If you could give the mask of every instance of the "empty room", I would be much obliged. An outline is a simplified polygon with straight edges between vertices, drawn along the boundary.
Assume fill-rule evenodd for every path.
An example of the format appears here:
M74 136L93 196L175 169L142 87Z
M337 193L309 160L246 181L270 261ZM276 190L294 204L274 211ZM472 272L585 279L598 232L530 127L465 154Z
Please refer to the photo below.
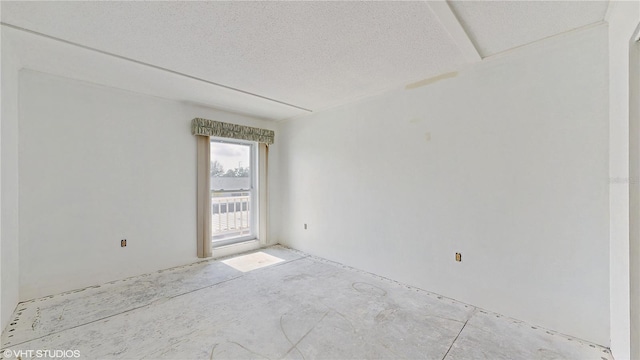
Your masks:
M547 359L640 360L640 1L450 1L204 1L198 2L0 1L1 34L0 207L0 359Z

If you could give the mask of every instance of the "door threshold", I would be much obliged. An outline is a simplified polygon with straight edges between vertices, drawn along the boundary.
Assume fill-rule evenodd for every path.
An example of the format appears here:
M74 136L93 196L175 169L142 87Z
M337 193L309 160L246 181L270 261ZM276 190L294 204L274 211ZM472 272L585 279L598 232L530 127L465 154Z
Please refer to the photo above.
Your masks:
M257 239L252 239L245 241L241 242L212 248L212 258L218 258L258 249L261 247L260 241Z

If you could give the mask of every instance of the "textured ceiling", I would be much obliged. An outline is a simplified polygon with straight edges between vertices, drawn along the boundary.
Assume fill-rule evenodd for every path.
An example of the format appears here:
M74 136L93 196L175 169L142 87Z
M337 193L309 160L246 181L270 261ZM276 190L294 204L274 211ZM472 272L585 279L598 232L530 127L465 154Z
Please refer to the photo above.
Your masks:
M484 57L492 55L551 36L568 31L603 20L608 7L608 1L454 1L450 1L450 5L480 53Z
M7 23L191 75L309 109L324 108L451 70L464 61L456 45L451 41L446 31L425 2L77 2L2 2L2 20Z
M451 3L407 2L10 2L2 1L1 6L3 23L169 70L243 91L229 108L236 110L240 102L252 101L249 93L276 100L278 108L266 112L265 98L256 98L255 112L248 104L247 111L259 116L279 119L283 115L331 107L459 69L463 64L480 60L480 55L486 56L585 25L603 20L607 2L459 2ZM224 108L226 100L214 99L209 102L198 97L197 101ZM56 61L64 61L43 56L49 68ZM231 96L233 90L225 89L225 96ZM68 66L64 65L63 75L69 74ZM282 103L293 105L287 112Z

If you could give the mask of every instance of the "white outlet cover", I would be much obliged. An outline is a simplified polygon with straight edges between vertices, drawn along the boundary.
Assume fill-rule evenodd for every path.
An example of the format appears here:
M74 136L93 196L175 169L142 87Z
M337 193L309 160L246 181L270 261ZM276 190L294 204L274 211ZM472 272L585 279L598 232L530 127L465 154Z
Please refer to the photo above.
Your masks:
M285 260L268 254L263 252L257 252L251 254L239 256L222 261L225 264L232 267L237 270L243 272L247 272L264 267L276 264L284 261Z

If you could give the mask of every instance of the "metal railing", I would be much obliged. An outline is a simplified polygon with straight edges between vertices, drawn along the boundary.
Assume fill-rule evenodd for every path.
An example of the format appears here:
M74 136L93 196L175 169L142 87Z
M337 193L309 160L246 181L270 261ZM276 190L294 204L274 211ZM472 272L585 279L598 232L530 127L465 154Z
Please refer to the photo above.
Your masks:
M211 199L212 211L212 219L211 223L212 229L212 236L216 239L227 239L231 237L246 235L250 234L251 230L251 218L250 214L251 208L251 198L250 194L245 192L238 196L229 195L227 196L217 196L225 193L214 193Z

